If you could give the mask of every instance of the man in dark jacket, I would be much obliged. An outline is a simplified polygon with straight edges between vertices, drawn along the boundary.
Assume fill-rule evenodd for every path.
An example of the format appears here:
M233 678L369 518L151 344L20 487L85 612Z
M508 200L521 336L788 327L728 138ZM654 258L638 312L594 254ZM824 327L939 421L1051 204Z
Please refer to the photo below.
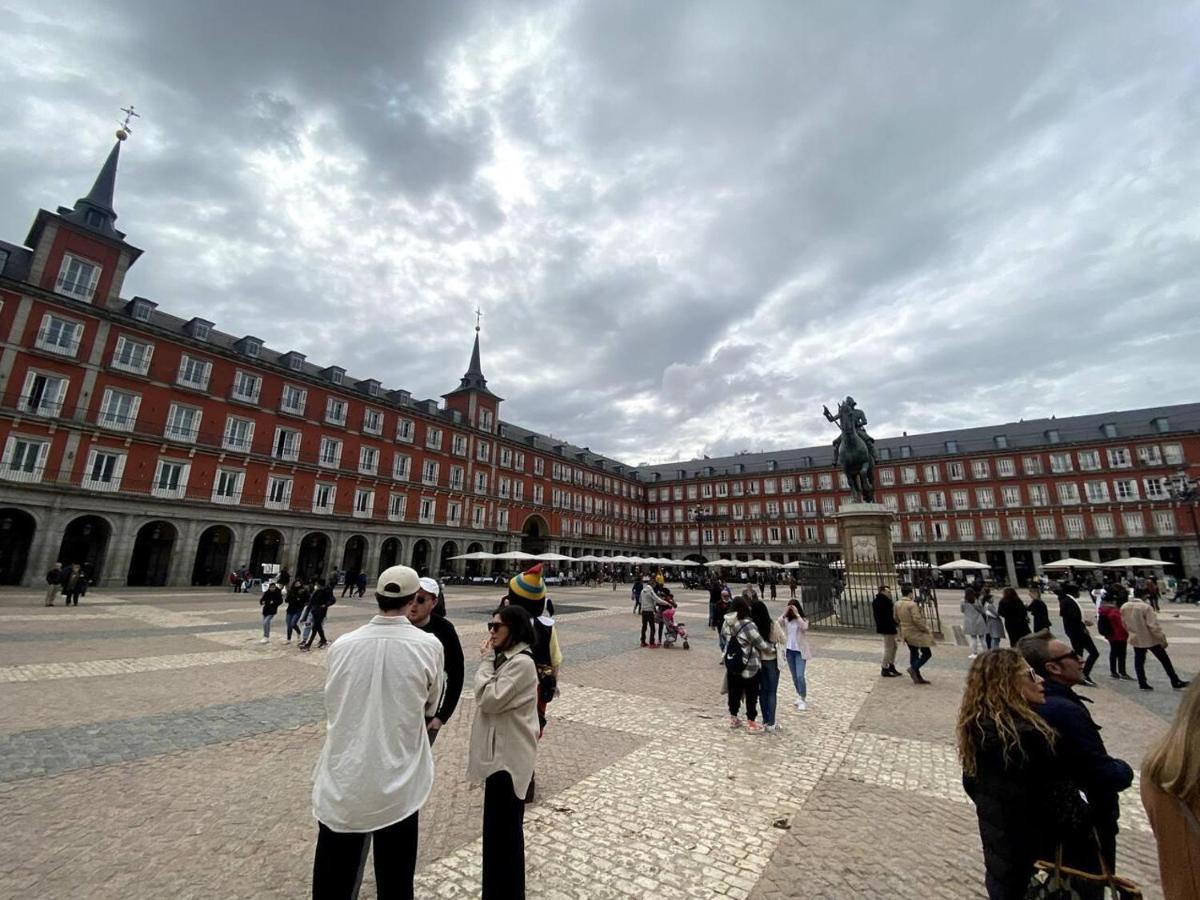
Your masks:
M1031 582L1029 589L1031 599L1028 608L1029 613L1032 618L1032 631L1036 632L1051 629L1048 607L1042 597L1042 592L1040 587Z
M710 577L708 583L709 600L708 605L708 627L719 629L722 623L722 618L719 612L723 585L720 578L714 573Z
M1080 590L1076 585L1064 585L1058 595L1064 632L1071 644L1071 648L1081 655L1086 652L1087 658L1083 666L1081 683L1089 687L1096 686L1090 675L1092 669L1099 657L1098 651L1084 621L1081 602L1092 603L1091 597L1083 601L1079 600Z
M1033 707L1059 735L1058 751L1086 798L1109 871L1114 871L1119 811L1118 794L1132 784L1133 771L1129 764L1108 754L1100 734L1100 727L1093 721L1085 704L1091 701L1073 692L1073 686L1085 682L1080 654L1045 630L1026 636L1018 642L1018 649L1033 669L1045 679L1045 704ZM1094 848L1075 848L1076 862L1089 871L1098 872Z
M412 624L437 638L444 648L444 668L443 691L439 705L433 716L426 718L427 730L431 744L435 741L439 731L448 721L453 714L461 697L465 672L464 656L460 640L454 627L444 615L435 615L434 611L439 604L440 586L434 578L422 577L416 599L406 610L406 614Z
M46 573L45 580L48 587L45 597L44 606L53 606L55 597L59 590L59 586L63 583L64 572L61 562L56 562L54 566Z
M897 624L895 619L894 604L888 585L880 585L873 602L873 612L877 634L883 635L884 641L884 651L881 669L881 677L900 677L900 673L896 670L894 663L897 649Z

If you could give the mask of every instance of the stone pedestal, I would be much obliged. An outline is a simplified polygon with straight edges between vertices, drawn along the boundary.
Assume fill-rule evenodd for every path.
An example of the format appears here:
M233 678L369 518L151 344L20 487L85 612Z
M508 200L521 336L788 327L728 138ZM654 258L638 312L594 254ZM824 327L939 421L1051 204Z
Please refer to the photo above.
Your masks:
M843 505L835 517L838 521L842 548L842 557L845 562L843 576L846 587L852 596L873 596L881 584L890 585L894 596L898 597L898 579L894 563L891 527L895 517L882 503L851 503Z

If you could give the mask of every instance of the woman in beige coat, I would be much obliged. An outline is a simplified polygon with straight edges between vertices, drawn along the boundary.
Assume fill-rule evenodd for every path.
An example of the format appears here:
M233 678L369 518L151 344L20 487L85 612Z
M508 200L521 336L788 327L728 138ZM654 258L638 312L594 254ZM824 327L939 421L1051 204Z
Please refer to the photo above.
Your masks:
M537 638L529 614L519 606L511 605L499 608L488 625L490 635L481 646L482 659L474 680L475 714L470 737L468 780L484 784L482 844L482 898L494 898L525 898L525 876L523 822L525 800L535 766L539 726L537 714L537 673L531 649Z
M908 646L910 654L910 666L907 670L914 684L921 685L931 684L921 675L920 670L932 656L933 633L928 625L921 607L912 599L912 587L906 586L902 588L902 597L895 607L895 614L901 637Z
M1163 893L1166 900L1200 900L1200 684L1192 684L1186 693L1167 734L1148 754L1142 768L1141 796L1157 841Z

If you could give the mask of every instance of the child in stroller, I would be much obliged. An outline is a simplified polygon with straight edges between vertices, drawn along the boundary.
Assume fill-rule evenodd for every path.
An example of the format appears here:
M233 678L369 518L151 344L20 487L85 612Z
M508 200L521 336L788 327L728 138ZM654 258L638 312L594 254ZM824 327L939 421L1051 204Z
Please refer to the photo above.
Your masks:
M668 592L660 598L655 606L660 613L665 634L660 635L661 647L666 648L674 646L677 640L682 642L682 649L690 649L685 623L674 620L677 606L672 595Z

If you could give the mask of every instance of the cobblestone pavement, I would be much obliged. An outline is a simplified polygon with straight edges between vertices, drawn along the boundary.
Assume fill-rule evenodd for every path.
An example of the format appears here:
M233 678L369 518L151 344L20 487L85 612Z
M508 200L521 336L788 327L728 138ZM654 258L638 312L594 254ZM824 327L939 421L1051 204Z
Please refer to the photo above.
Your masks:
M863 634L818 632L808 673L810 710L798 713L786 673L780 688L779 734L754 736L726 725L718 658L701 593L684 593L679 618L689 626L692 649L640 649L627 590L559 589L557 619L567 661L538 762L538 798L525 819L530 897L958 898L983 897L978 832L973 806L962 791L952 734L968 652L954 641L958 602L942 601L946 641L925 671L934 685L919 690L905 679L879 679L879 642ZM37 592L0 593L0 802L7 838L0 846L0 898L302 897L308 893L314 831L308 804L311 770L323 740L323 652L302 653L284 642L281 615L264 646L256 598L219 591L137 591L89 593L80 609L44 608ZM418 895L474 898L479 892L481 791L463 779L473 701L469 693L435 745L435 791L421 814ZM1111 750L1136 765L1179 701L1163 683L1151 695L1107 678L1104 658L1093 710ZM1119 866L1158 898L1155 846L1134 788L1123 797ZM1200 610L1166 606L1163 617L1177 667L1190 676L1200 660ZM452 588L449 609L471 658L497 589ZM326 630L331 639L361 624L373 613L369 601L344 598L331 611ZM375 896L369 872L362 897ZM1164 681L1152 661L1151 680Z

